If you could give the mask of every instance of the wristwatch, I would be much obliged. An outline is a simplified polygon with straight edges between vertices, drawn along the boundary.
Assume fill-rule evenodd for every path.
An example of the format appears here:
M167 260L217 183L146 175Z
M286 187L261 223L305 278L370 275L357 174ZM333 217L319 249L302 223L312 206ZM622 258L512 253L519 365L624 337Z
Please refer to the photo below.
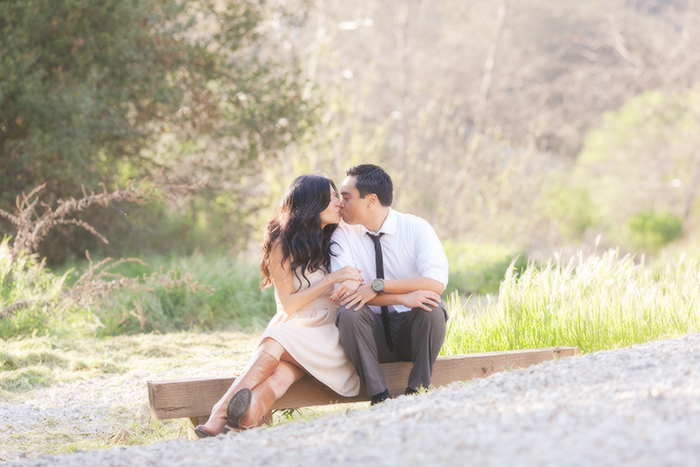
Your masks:
M371 283L371 287L374 292L378 294L380 294L384 293L384 286L385 288L384 280L380 278L376 278L378 279L374 279Z

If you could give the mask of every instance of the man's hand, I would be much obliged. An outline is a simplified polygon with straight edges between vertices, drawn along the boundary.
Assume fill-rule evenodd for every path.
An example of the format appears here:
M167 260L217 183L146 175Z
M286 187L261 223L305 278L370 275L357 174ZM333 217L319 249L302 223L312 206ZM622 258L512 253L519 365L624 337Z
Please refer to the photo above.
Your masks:
M362 284L357 288L355 292L345 297L341 301L341 305L345 306L348 309L355 307L353 311L358 311L368 302L376 297L377 293L372 289L370 284Z
M400 295L400 304L412 309L415 308L421 308L429 312L441 303L440 295L432 291L424 290L418 290L410 293Z
M359 286L360 286L360 282L355 280L347 280L342 282L341 282L331 295L330 299L335 301L339 301L350 296L351 294L355 293Z

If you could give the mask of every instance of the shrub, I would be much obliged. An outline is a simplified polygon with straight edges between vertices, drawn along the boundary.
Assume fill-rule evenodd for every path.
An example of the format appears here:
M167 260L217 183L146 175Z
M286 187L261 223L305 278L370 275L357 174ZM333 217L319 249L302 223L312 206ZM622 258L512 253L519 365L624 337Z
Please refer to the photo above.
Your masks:
M522 270L527 264L527 260L525 254L514 247L498 244L478 244L466 242L456 242L448 240L443 243L449 262L449 281L445 294L449 294L456 290L462 295L467 296L474 294L483 294L497 292L500 283L511 266L518 271Z
M666 210L659 211L653 210L644 210L630 217L627 222L626 230L633 244L636 249L651 253L655 253L673 241L682 237L683 233L682 221L679 217L672 214Z
M155 284L148 288L126 290L104 302L92 313L99 319L100 327L97 334L108 335L127 334L156 331L161 332L195 329L211 330L232 327L263 327L274 313L276 308L271 288L262 293L258 288L261 273L255 265L227 256L205 256L200 253L181 258L149 257L150 265L129 263L119 265L114 271L128 277L136 277L168 270L173 278L185 278L198 287L168 287L162 284Z
M12 336L48 331L51 323L55 324L55 319L63 310L58 306L66 275L58 277L47 270L43 261L39 261L36 255L29 255L21 251L16 257L13 253L8 236L0 242L0 338L5 339Z
M164 290L185 289L194 294L204 289L187 275L180 278L172 270L165 273L158 271L136 278L127 278L115 272L114 268L129 262L143 263L138 259L132 257L114 262L110 257L94 264L87 253L88 266L70 287L64 287L67 273L60 277L53 275L45 266L45 259L38 262L37 248L55 226L71 224L79 226L94 234L106 243L106 239L90 225L76 216L82 211L94 205L105 207L111 203L120 201L141 202L153 194L153 188L142 185L138 188L132 185L110 192L105 189L102 194L87 193L80 199L58 200L56 207L46 204L39 205L39 194L45 187L41 185L31 192L17 197L15 215L0 209L0 217L7 219L17 227L17 231L11 243L9 237L5 238L0 245L0 337L5 338L36 333L42 331L58 333L64 329L84 325L87 317L95 318L99 327L99 317L90 314L90 308L110 299L117 291L125 290L129 293L152 289L157 286ZM137 300L135 307L137 311L144 300ZM69 308L73 313L64 314ZM37 206L44 208L41 214Z

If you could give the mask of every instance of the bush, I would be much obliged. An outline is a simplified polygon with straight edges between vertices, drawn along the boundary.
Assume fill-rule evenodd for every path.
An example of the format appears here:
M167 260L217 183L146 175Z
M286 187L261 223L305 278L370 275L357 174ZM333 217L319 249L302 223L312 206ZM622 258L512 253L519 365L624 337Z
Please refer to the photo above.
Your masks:
M31 255L21 252L16 258L9 243L9 238L5 237L0 244L0 338L6 339L12 336L48 332L49 328L56 326L57 319L64 310L58 306L66 275L58 277L46 269L43 261L38 261L37 255Z
M448 240L443 243L449 262L450 273L446 294L449 294L456 290L464 296L491 293L498 291L499 285L514 260L514 267L518 272L527 266L527 260L524 252L513 247L499 244L479 244L464 242L456 242Z
M682 237L683 233L682 220L678 217L665 210L661 211L651 210L644 210L632 216L628 219L626 227L627 233L635 248L650 253L655 253L673 241Z
M150 264L124 263L115 268L115 273L134 278L167 270L174 280L185 278L199 287L195 290L189 287L169 287L165 284L158 284L147 289L127 290L113 297L93 312L100 323L97 333L101 335L111 335L158 331L163 332L196 329L210 330L231 327L263 327L275 313L276 307L271 288L262 293L258 288L260 273L256 265L225 256L205 256L200 253L182 258L150 257Z

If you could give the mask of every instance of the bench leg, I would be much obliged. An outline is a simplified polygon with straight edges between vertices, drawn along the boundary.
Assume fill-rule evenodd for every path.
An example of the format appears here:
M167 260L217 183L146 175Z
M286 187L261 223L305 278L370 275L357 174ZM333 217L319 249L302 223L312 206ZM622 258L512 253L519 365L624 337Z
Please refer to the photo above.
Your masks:
M196 426L205 424L209 417L210 416L202 416L198 417L191 417L187 419L188 431L188 440L199 440L198 436L195 434L194 430Z
M269 410L265 415L263 418L264 424L268 426L268 427L272 426L274 418L273 415L273 411L271 410Z

